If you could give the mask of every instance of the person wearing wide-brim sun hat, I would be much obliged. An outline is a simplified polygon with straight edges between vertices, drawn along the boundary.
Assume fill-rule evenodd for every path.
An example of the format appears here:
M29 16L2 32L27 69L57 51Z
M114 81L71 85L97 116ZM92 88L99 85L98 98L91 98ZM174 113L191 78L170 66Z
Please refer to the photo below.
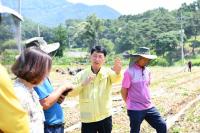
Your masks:
M124 77L122 83L122 87L121 92L123 100L126 102L127 110L128 115L130 120L130 133L139 133L140 131L140 126L143 120L145 120L159 133L165 133L167 132L167 128L166 123L162 117L161 116L158 110L154 106L151 101L150 93L150 89L149 87L151 78L149 69L147 68L147 64L152 60L157 58L156 54L155 56L150 54L150 49L146 47L141 47L137 49L137 53L135 54L130 54L126 52L123 57L130 58L130 62L129 66L124 73Z
M42 105L44 112L45 117L44 128L44 133L64 133L64 113L60 104L60 103L64 101L65 97L64 93L65 94L67 94L71 89L70 85L68 84L64 84L60 87L55 89L54 88L50 81L48 77L46 77L44 81L39 85L35 87L34 88L34 89L38 95L40 100L40 104ZM50 54L58 49L60 45L59 43L47 44L47 42L42 38L44 37L35 37L25 41L25 47L27 48L32 47L36 47L40 49L45 52L45 53Z
M25 43L25 46L26 48L31 47L37 47L39 48L46 53L49 54L57 50L60 46L61 45L57 42L55 43L47 44L47 42L42 38L44 37L34 37L32 38L31 38L27 40L23 43Z
M34 37L32 38L31 38L27 40L24 41L23 44L24 42L24 46L25 50L26 48L35 47L36 47L40 49L44 52L50 55L51 57L53 52L54 53L60 46L60 43L56 42L56 43L47 44L47 43L44 39L43 37ZM19 56L18 54L15 58L17 59Z

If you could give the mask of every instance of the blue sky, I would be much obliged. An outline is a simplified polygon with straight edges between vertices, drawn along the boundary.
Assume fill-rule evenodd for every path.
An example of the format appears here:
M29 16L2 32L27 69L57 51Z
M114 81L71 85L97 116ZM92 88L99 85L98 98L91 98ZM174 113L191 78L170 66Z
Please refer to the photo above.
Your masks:
M177 9L182 5L180 4L184 3L184 2L188 4L193 2L197 0L66 0L73 3L83 3L89 5L106 5L116 10L122 14L126 14L126 15L130 14L134 15L135 14L142 13L148 10L153 9L160 7L163 7L171 11L172 10Z

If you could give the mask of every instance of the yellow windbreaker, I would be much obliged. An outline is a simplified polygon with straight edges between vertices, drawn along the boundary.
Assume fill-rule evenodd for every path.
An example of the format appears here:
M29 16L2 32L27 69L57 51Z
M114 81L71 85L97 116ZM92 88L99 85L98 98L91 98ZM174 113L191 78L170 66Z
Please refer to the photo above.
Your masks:
M90 67L86 69L77 74L73 82L76 87L74 88L72 92L69 93L69 96L74 96L79 95L80 112L81 118L81 122L85 122L86 123L99 121L111 116L112 112L112 96L111 98L112 90L112 84L121 81L122 77L120 73L117 75L114 71L109 68L106 68L102 67L98 73L93 81L86 86L81 85L86 78L92 73L91 68L92 67Z
M0 63L0 130L4 132L5 133L29 133L29 122L27 113L23 110L20 104L20 103L15 95L14 89L8 74L3 66Z

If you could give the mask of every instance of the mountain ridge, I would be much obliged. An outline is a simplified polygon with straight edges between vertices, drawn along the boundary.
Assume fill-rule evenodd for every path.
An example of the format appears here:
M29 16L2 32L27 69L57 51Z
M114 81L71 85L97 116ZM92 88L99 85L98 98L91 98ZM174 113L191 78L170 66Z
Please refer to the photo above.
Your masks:
M21 10L22 16L26 17L34 22L44 25L52 27L52 26L56 26L60 24L65 22L65 20L70 19L84 19L89 15L94 14L98 17L104 19L114 19L118 18L121 14L117 11L105 5L97 5L91 6L80 3L75 4L67 1L67 0L52 1L44 0L23 0L21 4ZM17 1L9 0L2 0L2 4L7 6L15 10L19 9L18 8L18 3Z

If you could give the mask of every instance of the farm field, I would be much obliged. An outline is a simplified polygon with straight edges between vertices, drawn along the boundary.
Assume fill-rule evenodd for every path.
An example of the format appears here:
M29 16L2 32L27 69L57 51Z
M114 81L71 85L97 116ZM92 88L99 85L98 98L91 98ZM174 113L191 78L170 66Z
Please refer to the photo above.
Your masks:
M168 131L171 133L181 133L200 132L199 119L200 121L199 108L200 103L198 102L193 105L193 104L175 121L171 121L180 111L200 94L200 74L199 76L200 71L199 67L193 67L192 72L188 72L184 67L151 67L152 75L151 91L152 96L152 100L155 105L159 110L161 114L170 126ZM120 84L113 86L113 133L129 133L130 128L129 127L129 120L127 116L125 105L121 98L120 92ZM62 105L65 111L65 122L66 120L65 127L67 133L80 133L79 112L78 101L78 97L70 98L67 97L65 101ZM61 74L53 71L51 74L51 80L56 87L65 82L72 79L73 77L66 74ZM144 121L141 126L141 133L153 133L156 131L149 127L147 123Z
M25 74L25 78L39 75L45 73L36 71L35 66L39 68L40 66L47 69L46 65L50 66L51 63L46 63L34 64L41 58L33 54L25 52L28 47L37 47L52 57L52 67L50 75L47 75L55 89L72 81L75 74L88 66L93 59L93 47L97 53L104 53L106 66L111 67L114 63L117 57L121 58L123 66L128 65L130 61L137 61L136 56L141 54L148 55L155 55L159 58L149 63L154 67L150 67L152 74L151 86L150 86L152 102L159 111L166 122L168 133L200 133L200 0L183 0L164 3L144 1L149 3L139 5L134 1L123 1L120 5L118 1L100 2L95 0L88 2L71 0L57 0L59 1L37 0L18 1L8 0L0 0L0 64L6 67L13 83L17 78L13 72L14 67L10 68L15 61L20 62L19 73L24 67L28 63L27 69L30 69L30 76ZM112 85L112 105L108 105L113 108L112 121L113 127L112 133L130 133L129 119L127 115L126 105L121 96L121 83ZM67 96L61 104L65 114L64 133L81 133L81 126L79 108L79 98ZM140 133L153 133L157 132L144 121L141 125ZM105 60L101 55L98 62L94 54L94 63L98 64ZM94 98L87 99L83 97L83 104L89 103ZM95 97L99 87L97 89L93 89L91 95ZM49 97L50 101L45 99L45 105L48 106L52 98ZM31 87L33 86L25 81L24 87ZM192 67L192 72L187 70L187 65ZM103 46L107 52L102 49L94 46ZM99 95L98 99L102 100L104 96ZM91 114L86 112L84 116L86 117ZM172 67L159 67L153 65L166 66ZM148 60L144 60L141 64L145 63ZM178 66L184 63L186 66ZM46 56L41 53L37 55ZM19 53L22 57L18 58ZM38 60L35 63L34 58ZM126 67L123 67L123 73ZM150 4L153 8L149 8ZM28 59L30 63L26 62ZM148 5L147 9L145 5ZM0 83L0 89L2 88Z
M187 110L185 114L181 116L179 120L177 121L176 121L175 125L168 131L171 133L199 133L200 129L200 101L198 101L194 106Z

